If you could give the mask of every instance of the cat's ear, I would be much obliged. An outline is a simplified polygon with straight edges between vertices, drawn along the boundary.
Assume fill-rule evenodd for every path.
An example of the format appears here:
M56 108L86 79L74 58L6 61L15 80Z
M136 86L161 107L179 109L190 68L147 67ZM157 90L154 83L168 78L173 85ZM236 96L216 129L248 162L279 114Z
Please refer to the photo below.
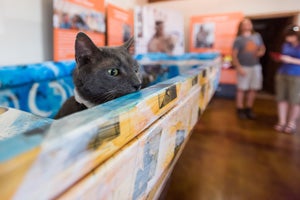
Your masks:
M90 63L93 61L93 54L95 54L98 50L98 48L86 34L82 32L79 32L76 37L75 46L75 58L76 62L78 65L82 65Z
M134 42L134 37L132 37L124 43L121 47L124 48L131 53L133 51L135 40Z

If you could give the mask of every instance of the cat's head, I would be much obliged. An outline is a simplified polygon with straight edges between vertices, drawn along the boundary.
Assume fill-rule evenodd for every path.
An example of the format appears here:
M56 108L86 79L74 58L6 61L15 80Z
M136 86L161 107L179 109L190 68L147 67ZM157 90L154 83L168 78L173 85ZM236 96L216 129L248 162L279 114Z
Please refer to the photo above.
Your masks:
M92 103L99 104L113 99L139 90L141 86L141 81L138 75L139 65L132 57L129 51L134 42L133 37L121 46L115 47L102 47L98 48L86 34L81 32L77 34L75 45L75 57L77 65L74 71L73 78L77 90L82 97Z

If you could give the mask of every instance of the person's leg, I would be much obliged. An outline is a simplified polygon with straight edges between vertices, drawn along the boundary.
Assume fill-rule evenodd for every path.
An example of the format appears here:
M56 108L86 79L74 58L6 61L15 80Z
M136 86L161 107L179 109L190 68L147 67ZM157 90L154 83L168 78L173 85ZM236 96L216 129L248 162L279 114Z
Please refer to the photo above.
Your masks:
M256 95L256 90L252 90L252 89L248 91L246 100L246 104L245 113L248 119L255 119L256 117L252 109L253 107Z
M285 127L287 123L288 108L289 106L287 101L278 101L277 105L278 121L278 122L274 127L275 130L280 132L284 131Z
M283 126L286 125L287 121L288 109L289 106L287 101L281 101L277 103L278 109L277 107L278 111L278 124Z
M290 106L288 122L284 130L284 132L289 133L295 133L296 129L296 123L299 116L300 110L300 106L297 104L294 104L290 105Z
M236 100L236 102L237 114L240 119L246 119L247 117L244 110L244 103L245 93L246 93L245 91L241 89L237 89Z
M275 90L276 88L277 109L278 121L276 125L274 127L275 130L280 132L284 131L287 121L288 109L289 105L287 99L288 101L288 81L285 75L279 74L277 74L276 77L276 85Z
M246 107L245 112L247 116L248 119L255 119L255 114L254 114L252 109L256 98L256 92L262 88L262 74L261 65L259 64L254 66L251 69L250 85L250 89L247 95L246 102Z
M289 114L288 123L296 124L296 122L299 116L300 110L300 106L297 104L292 104L294 105L290 105L290 110Z
M236 100L236 105L237 109L244 109L244 101L245 91L241 89L237 89Z
M237 77L237 87L236 100L236 104L237 114L240 119L246 119L246 115L244 111L244 101L246 92L249 88L249 75L247 67L243 67L246 73L247 74L243 75L238 74Z
M288 76L286 77L287 83L287 93L289 109L289 114L288 119L284 132L289 133L294 133L296 130L296 122L299 116L300 108L300 77L294 76Z
M253 107L256 96L256 90L250 89L252 90L249 90L247 95L246 106L247 108L251 108Z
M300 77L294 76L289 76L288 79L288 96L289 108L289 112L288 121L286 127L284 131L287 133L294 133L296 130L296 123L299 116L300 108L299 103L300 105Z

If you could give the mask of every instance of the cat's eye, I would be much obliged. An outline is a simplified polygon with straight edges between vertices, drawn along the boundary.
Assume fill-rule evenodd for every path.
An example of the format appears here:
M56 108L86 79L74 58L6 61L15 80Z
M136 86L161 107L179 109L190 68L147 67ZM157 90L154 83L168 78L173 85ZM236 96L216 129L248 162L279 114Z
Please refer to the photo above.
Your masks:
M108 74L111 76L118 76L119 74L119 70L115 68L111 69L108 69Z

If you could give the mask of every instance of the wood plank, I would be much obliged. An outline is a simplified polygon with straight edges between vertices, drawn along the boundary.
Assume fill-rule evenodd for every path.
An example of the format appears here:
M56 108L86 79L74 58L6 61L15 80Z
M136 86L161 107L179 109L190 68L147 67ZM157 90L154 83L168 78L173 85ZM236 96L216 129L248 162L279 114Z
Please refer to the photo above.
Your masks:
M276 103L274 99L266 98L259 98L256 102L254 108L257 115L258 119L254 121L248 120L239 120L235 113L235 104L234 100L222 99L213 99L199 122L198 122L188 143L176 165L173 173L170 178L169 188L165 189L165 200L182 199L188 199L192 200L205 199L274 199L278 200L291 199L300 199L300 161L299 157L300 151L300 130L294 135L290 135L279 133L273 130L273 125L277 122L276 109Z

